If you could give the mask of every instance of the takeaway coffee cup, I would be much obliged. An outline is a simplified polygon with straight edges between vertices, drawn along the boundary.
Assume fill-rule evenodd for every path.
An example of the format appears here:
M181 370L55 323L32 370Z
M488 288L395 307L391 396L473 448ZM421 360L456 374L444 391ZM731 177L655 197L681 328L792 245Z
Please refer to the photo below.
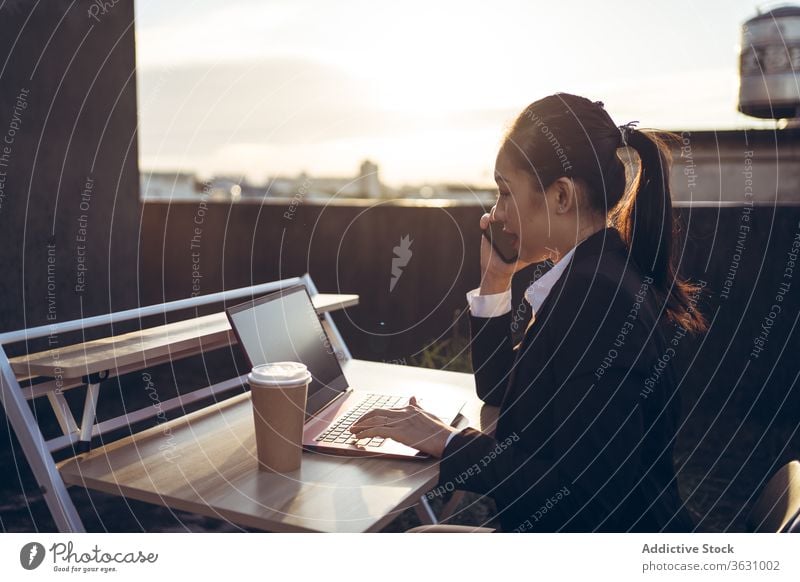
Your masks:
M253 407L257 453L260 469L275 472L288 472L298 469L301 464L302 440L308 385L311 380L311 375L304 364L296 362L276 362L254 367L248 377Z

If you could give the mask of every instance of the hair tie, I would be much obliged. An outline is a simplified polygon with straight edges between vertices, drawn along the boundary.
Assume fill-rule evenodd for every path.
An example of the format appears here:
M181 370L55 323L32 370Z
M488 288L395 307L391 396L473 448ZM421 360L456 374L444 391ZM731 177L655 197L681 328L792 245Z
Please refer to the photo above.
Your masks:
M631 121L626 124L618 126L620 133L620 141L621 145L618 147L627 147L629 138L632 133L637 130L635 126L640 122L638 121Z

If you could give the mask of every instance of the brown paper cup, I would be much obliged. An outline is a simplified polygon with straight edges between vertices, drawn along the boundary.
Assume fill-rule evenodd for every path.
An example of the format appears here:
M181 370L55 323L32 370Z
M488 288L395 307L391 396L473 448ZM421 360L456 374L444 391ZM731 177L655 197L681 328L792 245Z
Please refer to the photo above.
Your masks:
M308 385L312 378L306 366L297 362L278 362L254 367L248 377L251 394L259 469L280 473L289 472L300 468L302 457L302 441Z

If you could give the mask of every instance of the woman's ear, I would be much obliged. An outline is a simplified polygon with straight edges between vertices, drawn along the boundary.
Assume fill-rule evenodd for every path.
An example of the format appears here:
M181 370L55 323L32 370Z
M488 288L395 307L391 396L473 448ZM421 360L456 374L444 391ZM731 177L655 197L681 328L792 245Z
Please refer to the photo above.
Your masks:
M566 214L577 208L578 202L577 198L578 194L576 185L573 179L566 177L559 177L551 186L553 207L556 214Z

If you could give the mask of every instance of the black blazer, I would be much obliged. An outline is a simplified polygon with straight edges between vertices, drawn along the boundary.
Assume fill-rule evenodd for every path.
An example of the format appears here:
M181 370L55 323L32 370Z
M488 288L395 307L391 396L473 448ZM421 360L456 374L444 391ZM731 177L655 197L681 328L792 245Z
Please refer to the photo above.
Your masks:
M512 313L492 318L471 317L472 359L478 396L486 403L501 406L494 438L469 427L456 435L447 446L440 464L439 488L467 490L490 496L496 501L502 531L639 531L692 531L693 524L679 497L672 457L673 445L680 408L674 372L662 363L670 358L670 345L678 328L659 324L660 301L655 297L651 278L643 276L628 259L627 248L616 229L604 229L578 244L571 262L549 294L518 346L512 346Z

